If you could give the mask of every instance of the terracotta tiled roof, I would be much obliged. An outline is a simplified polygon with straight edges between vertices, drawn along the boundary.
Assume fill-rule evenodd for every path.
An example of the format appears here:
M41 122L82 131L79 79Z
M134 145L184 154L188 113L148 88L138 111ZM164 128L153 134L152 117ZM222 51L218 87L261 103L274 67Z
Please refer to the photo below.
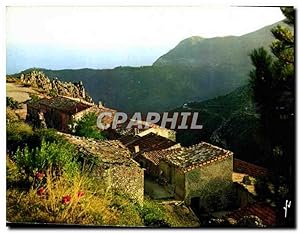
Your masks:
M147 152L143 154L143 158L144 157L153 163L153 164L158 165L160 161L162 158L162 156L158 153L157 152L159 151L150 151L152 152Z
M278 220L276 216L276 212L274 208L265 203L253 203L255 204L250 204L246 206L235 211L227 216L228 218L232 218L238 221L241 218L245 216L253 215L259 217L262 221L264 225L271 226L278 224Z
M158 164L160 160L164 160L168 163L172 164L179 168L184 172L190 171L198 167L208 165L216 161L222 160L232 155L232 152L215 146L208 143L203 142L198 144L191 147L186 148L182 147L173 149L167 149L158 151L154 151L143 153L143 156L151 161L155 164Z
M138 136L126 136L122 137L119 139L130 151L135 152L135 146L139 146L140 153L141 152L152 151L156 150L160 150L172 147L178 143L153 133L151 133L142 137Z
M269 174L269 170L263 167L258 166L254 164L243 161L238 159L234 159L233 165L233 169L235 172L244 173L249 175L253 177L264 176L270 175Z

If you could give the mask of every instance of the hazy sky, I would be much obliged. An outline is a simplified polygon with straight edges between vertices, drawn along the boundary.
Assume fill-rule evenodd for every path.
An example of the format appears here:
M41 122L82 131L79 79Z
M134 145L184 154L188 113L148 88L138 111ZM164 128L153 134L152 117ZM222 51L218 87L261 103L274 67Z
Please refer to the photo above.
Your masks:
M7 73L16 72L34 66L54 69L87 67L96 68L111 68L121 65L129 65L133 66L150 65L159 57L174 47L182 40L188 37L196 35L209 38L217 36L240 35L254 31L264 26L272 24L284 18L279 8L221 7L216 8L200 7L8 7L6 19L7 61Z

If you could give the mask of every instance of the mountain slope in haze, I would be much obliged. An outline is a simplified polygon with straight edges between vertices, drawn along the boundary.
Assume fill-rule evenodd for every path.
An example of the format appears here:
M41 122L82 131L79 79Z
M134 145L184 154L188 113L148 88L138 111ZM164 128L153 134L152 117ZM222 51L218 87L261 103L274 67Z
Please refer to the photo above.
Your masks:
M249 54L252 49L262 46L268 47L273 40L270 30L276 25L271 25L257 31L238 37L231 36L227 37L206 39L198 37L194 37L184 40L177 46L165 55L158 59L152 66L136 67L118 67L114 69L97 70L93 69L65 70L42 70L51 78L57 77L64 81L68 81L77 82L81 80L94 101L101 101L109 107L129 112L138 111L146 112L149 111L165 111L176 107L191 101L202 101L226 94L238 87L246 84L251 65Z

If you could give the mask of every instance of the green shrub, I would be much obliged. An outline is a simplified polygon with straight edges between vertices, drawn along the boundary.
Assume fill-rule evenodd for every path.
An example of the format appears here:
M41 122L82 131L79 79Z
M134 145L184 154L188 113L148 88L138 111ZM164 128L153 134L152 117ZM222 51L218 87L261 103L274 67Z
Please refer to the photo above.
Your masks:
M97 122L97 115L94 113L89 113L85 115L79 120L74 122L75 128L74 134L78 136L91 138L100 139L105 139L103 132L101 132L99 128L98 129L96 124Z
M9 123L14 122L19 120L19 118L17 114L16 114L14 110L13 110L9 107L7 107L6 110L6 117L7 123Z
M270 182L267 177L262 176L257 178L256 177L255 185L254 183L255 191L260 199L264 200L269 198L272 197L272 194L269 187L269 182Z
M51 89L49 93L49 96L54 97L58 96L57 91L53 89Z
M55 142L57 143L62 142L66 142L66 139L61 135L57 134L57 132L55 129L51 129L37 128L39 129L35 129L34 134L28 139L27 143L29 148L34 149L32 148L40 147L43 141L51 143Z
M11 108L12 109L19 109L21 108L21 104L17 101L12 98L13 97L6 97L6 106Z
M143 226L143 220L141 215L137 204L131 200L128 196L123 193L119 193L113 192L112 195L110 206L113 209L117 210L118 213L122 213L118 216L117 225L122 226Z
M7 147L8 151L13 151L13 152L19 147L23 147L28 141L34 133L31 126L21 121L14 121L16 122L12 122L7 125Z
M60 135L58 135L56 130L52 129L35 129L35 131L33 131L32 127L28 124L22 121L12 121L12 120L8 123L7 128L7 141L8 151L12 154L19 148L23 149L26 145L31 149L35 148L40 147L43 140L46 142L66 142L66 140Z
M21 185L22 187L22 183L21 182L19 182L24 180L24 177L21 177L21 175L17 166L8 155L6 158L6 175L7 187L14 187L18 186L20 188Z
M50 168L58 175L63 173L69 176L73 176L78 172L79 168L77 162L77 153L74 147L70 144L63 142L58 143L54 142L50 143L43 140L40 148L33 149L29 149L27 145L24 149L18 149L13 157L20 172L23 172L29 178L34 177L37 172L44 172Z
M140 209L140 213L144 221L145 226L158 227L167 227L170 225L165 221L164 216L165 218L164 213L162 209L159 205L154 202L149 200L145 200L144 203L144 204Z
M35 94L30 94L29 97L30 95L30 100L27 102L32 103L34 103L38 101L39 99L40 101L40 97Z

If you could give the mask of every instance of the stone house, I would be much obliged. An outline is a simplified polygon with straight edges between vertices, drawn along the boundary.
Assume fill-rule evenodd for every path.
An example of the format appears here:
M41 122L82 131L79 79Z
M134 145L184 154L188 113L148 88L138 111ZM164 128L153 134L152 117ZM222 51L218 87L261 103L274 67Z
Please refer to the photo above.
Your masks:
M181 147L180 143L178 143L167 138L156 134L154 133L149 133L142 137L137 135L133 136L130 135L121 137L119 139L133 154L135 160L138 161L143 168L147 168L145 172L149 176L153 175L154 174L159 174L159 171L158 166L148 162L148 159L142 154L145 152L149 151L153 151L167 149L173 149Z
M230 204L230 197L232 190L233 153L229 151L204 142L187 148L182 147L173 149L168 149L146 152L141 155L147 162L145 168L146 170L154 171L153 175L160 179L163 177L165 185L169 191L173 193L174 197L179 200L183 200L187 204L193 206L196 210L203 209L207 211L222 209Z
M176 141L176 131L174 130L169 129L161 127L157 124L151 123L144 121L136 121L129 119L126 123L119 125L116 131L116 132L118 136L115 136L116 138L122 136L120 137L127 136L136 136L143 137L149 134L155 134L173 141ZM126 126L128 125L129 121L132 121L139 125L141 125L141 128L137 127L137 125L134 125L134 127L127 129Z
M169 129L161 127L158 125L151 123L150 125L149 123L149 128L143 129L134 129L136 130L135 135L142 137L151 133L154 134L155 134L173 141L176 141L176 131ZM146 124L146 122L142 122L145 124Z
M131 152L137 154L148 151L159 150L170 148L175 148L180 147L180 143L178 143L165 137L158 135L154 133L150 133L143 136L134 135L129 135L121 137L118 140L122 142Z
M144 170L132 157L130 152L122 143L117 140L98 140L79 137L68 134L61 133L69 142L76 146L79 151L83 154L85 159L94 161L96 158L98 162L94 166L92 170L92 176L99 180L99 185L105 185L103 190L120 192L126 194L129 198L142 204L144 197Z
M78 99L67 97L57 96L59 97L48 98L44 98L37 101L27 103L27 113L26 120L32 123L33 125L56 129L62 132L66 132L66 133L71 131L71 125L70 125L72 121L81 119L86 113L93 112L97 114L103 111L107 111L114 112L112 109L106 108L101 105L97 105ZM111 123L112 119L103 119Z

